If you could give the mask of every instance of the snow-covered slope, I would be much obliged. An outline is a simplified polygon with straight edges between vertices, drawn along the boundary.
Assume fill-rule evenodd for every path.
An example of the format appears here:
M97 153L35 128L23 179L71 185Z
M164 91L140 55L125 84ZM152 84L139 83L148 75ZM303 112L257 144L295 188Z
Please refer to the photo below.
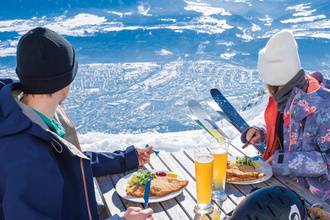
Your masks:
M15 52L19 37L31 28L38 26L46 26L65 36L74 46L80 66L69 97L64 104L78 131L82 135L91 132L118 134L122 132L133 134L149 132L148 134L193 130L199 128L185 115L190 113L187 107L187 101L192 98L198 99L215 120L219 120L218 114L209 108L205 101L211 101L209 90L213 87L221 89L234 106L248 119L256 118L263 109L266 96L263 92L265 88L256 71L258 51L264 47L269 37L278 31L285 28L293 30L298 42L302 65L307 72L321 71L329 78L330 38L329 5L327 0L313 1L302 1L218 0L114 1L75 0L63 1L42 1L37 0L25 1L11 0L0 3L0 77L15 77ZM253 111L254 106L260 110Z

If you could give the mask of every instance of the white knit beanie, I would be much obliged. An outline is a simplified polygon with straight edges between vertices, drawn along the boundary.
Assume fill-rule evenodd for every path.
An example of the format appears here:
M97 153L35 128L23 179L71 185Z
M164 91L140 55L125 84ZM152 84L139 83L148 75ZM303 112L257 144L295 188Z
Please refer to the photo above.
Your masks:
M272 36L266 45L259 53L258 65L258 69L260 76L264 79L265 83L274 86L279 86L284 85L288 82L298 73L301 68L300 60L299 58L297 44L291 31L287 30L283 30Z

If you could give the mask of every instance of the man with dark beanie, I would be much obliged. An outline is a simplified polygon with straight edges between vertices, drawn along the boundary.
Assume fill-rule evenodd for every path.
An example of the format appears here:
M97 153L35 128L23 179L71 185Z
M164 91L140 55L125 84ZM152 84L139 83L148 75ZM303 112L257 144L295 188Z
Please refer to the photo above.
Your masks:
M90 219L99 219L93 183L93 177L107 174L121 173L149 162L152 151L152 147L141 149L131 146L123 151L107 152L101 153L81 151L77 135L74 127L64 110L61 102L65 100L69 92L71 84L77 74L78 66L74 49L68 41L54 31L46 28L39 27L29 31L20 39L17 49L17 65L16 72L20 82L14 82L10 79L0 80L0 133L0 219L10 220L15 219ZM142 219L152 219L152 209L143 210L137 207L129 207L122 217L115 215L109 219Z

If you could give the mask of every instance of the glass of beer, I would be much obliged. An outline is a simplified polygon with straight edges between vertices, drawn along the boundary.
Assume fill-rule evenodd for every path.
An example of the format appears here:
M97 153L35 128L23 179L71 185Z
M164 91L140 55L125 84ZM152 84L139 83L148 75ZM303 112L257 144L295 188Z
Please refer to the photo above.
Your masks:
M212 198L213 200L221 202L227 199L227 196L225 192L226 176L227 161L228 155L229 140L224 138L217 138L219 139L212 138L214 139L210 139L210 147L211 155L214 157L213 168L212 193Z
M195 207L195 212L199 214L207 214L212 212L213 208L211 204L212 184L213 162L213 156L208 152L206 148L198 147L199 148L195 148L194 152L195 174L196 179L197 197L197 203Z

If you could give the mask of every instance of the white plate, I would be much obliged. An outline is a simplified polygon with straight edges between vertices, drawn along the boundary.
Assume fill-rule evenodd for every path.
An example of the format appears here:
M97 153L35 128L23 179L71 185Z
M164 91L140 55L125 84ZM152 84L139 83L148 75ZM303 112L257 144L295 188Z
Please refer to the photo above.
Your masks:
M144 203L144 198L139 198L131 196L127 196L125 189L126 189L126 185L127 181L131 178L133 174L138 174L139 172L140 171L136 171L136 172L129 174L123 177L117 182L116 186L116 190L119 195L123 198L125 199L133 202ZM155 196L149 197L149 203L153 203L165 201L173 198L177 196L182 192L184 188L182 188L182 189L176 192L171 193L164 196L160 197ZM150 171L154 173L157 172L161 171L163 170L145 170L145 172ZM178 179L182 179L179 177L178 175ZM165 172L167 172L168 171L163 171Z
M260 163L261 167L262 168L257 169L259 172L264 173L267 175L260 179L257 179L249 181L230 182L226 182L228 183L242 185L255 184L263 182L267 180L272 177L273 172L272 174L272 169L271 165L259 159L254 161ZM236 156L230 156L232 157L228 157L228 161L230 161L231 162L236 160Z

